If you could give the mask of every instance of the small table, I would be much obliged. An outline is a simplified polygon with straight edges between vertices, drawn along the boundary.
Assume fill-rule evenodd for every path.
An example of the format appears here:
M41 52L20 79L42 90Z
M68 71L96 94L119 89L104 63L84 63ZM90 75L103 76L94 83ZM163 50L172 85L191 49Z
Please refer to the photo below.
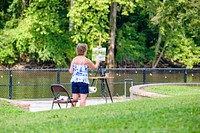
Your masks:
M105 92L106 92L105 89L105 82L106 84L106 85L110 98L113 104L113 101L110 90L108 84L107 79L111 79L115 77L103 76L100 76L96 77L90 77L88 78L93 80L91 85L93 85L94 81L97 80L101 80L101 93L104 98L105 96L106 102L107 104L107 100Z

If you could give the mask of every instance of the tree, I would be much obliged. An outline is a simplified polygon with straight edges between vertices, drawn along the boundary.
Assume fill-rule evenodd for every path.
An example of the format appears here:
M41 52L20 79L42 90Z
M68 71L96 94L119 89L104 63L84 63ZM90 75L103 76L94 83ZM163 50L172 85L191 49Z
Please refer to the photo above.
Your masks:
M87 0L89 1L76 0L74 3L73 7L70 11L68 17L69 15L74 25L72 38L75 43L81 42L85 42L89 44L91 49L92 48L98 45L99 39L99 35L102 34L102 40L103 46L107 46L108 47L107 66L110 67L115 67L115 55L116 25L116 14L118 9L120 8L122 12L123 15L128 15L129 12L133 12L134 8L134 4L133 1L125 0L118 0L114 1L108 0L101 1L97 0ZM110 14L110 19L108 18L109 16Z
M0 3L0 29L3 29L6 22L6 21L10 20L11 16L8 12L7 10L9 7L9 6L12 2L12 0L1 0Z
M200 52L199 41L199 29L200 19L199 14L198 16L200 9L199 11L200 2L197 0L190 0L192 1L185 0L181 0L183 1L166 1L159 7L157 9L156 15L152 18L152 22L156 25L159 26L160 32L160 36L162 36L162 40L164 44L160 53L161 57L163 54L165 58L169 58L172 62L177 62L182 63L184 67L185 66L190 68L199 63L200 61L200 56L198 53Z
M133 13L136 5L134 4L136 3L140 3L140 4L144 1L142 0L137 0L136 2L127 0L115 0L111 2L111 6L110 19L110 38L108 44L108 49L107 64L109 68L116 67L116 63L115 62L116 58L115 57L116 53L115 48L116 50L116 42L115 44L116 36L116 31L117 29L116 24L117 18L116 20L117 14L118 9L120 11L122 15L128 15L129 13Z
M112 4L111 2L111 6L110 21L110 41L108 43L108 50L107 63L108 65L107 66L108 68L112 68L115 67L115 55L114 57L115 53L115 42L116 36L115 38L116 34L116 24L117 8L117 4L118 4L117 2L113 2Z
M67 13L67 4L65 0L60 1L60 0L46 0L42 1L38 1L32 2L25 12L23 13L23 17L13 24L13 20L7 22L7 26L0 37L0 46L2 49L0 52L0 62L7 64L12 64L21 59L26 62L28 62L36 59L38 62L43 61L41 62L48 61L54 61L57 65L57 67L62 67L66 66L66 57L72 58L73 54L71 44L69 37L68 30L68 25L69 23L66 17Z
M145 65L143 64L148 64L152 61L154 53L153 54L153 49L151 48L155 43L155 39L157 32L156 28L150 26L150 22L149 15L146 9L145 10L146 7L144 3L135 3L135 8L133 13L129 13L129 15L122 15L118 14L117 32L116 53L116 60L119 66L127 67L131 67L133 66L138 67L142 67Z
M68 15L74 25L72 33L73 42L77 43L79 42L83 42L88 43L90 48L92 48L98 45L99 39L99 35L102 34L102 42L104 43L108 40L109 36L108 32L107 32L109 29L108 20L109 9L110 1L108 0L101 1L95 0L81 1L83 0L77 0L73 2L73 6L70 11Z

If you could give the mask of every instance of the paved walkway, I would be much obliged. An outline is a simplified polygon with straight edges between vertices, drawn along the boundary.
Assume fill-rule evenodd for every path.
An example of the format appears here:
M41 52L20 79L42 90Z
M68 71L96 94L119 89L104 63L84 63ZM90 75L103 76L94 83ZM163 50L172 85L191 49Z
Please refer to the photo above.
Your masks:
M158 93L147 92L144 90L142 89L149 86L168 85L200 85L200 83L166 83L167 84L161 83L163 84L153 84L139 85L130 87L130 97L126 97L126 98L122 96L120 97L113 97L113 102L123 102L129 100L133 100L142 98L137 96L148 97L157 98L162 97L166 97L166 95L156 94ZM33 112L42 111L51 110L52 103L52 99L40 99L38 100L27 100L23 102L31 103L30 104L29 111ZM112 103L109 97L107 97L107 103L105 99L101 97L97 98L88 97L86 104L86 106L92 105L105 104L106 104ZM59 109L58 105L55 104L54 107L54 109ZM65 105L62 105L63 108L65 108ZM77 104L79 107L79 102Z
M44 99L28 100L21 100L15 101L17 100L12 100L11 104L12 103L16 103L14 102L21 103L23 107L24 104L25 105L29 105L29 109L26 109L32 112L44 111L51 110L52 104L52 98L46 98L48 99ZM102 104L109 104L112 103L110 99L111 98L107 98L107 103L105 99L100 97L101 98L92 98L88 97L86 104L86 106ZM127 97L128 98L120 97L113 97L113 102L123 102L129 100L131 99ZM54 109L59 109L58 105L56 104L54 104ZM62 108L66 108L66 105L62 104L61 105ZM78 101L77 106L79 106L80 99L79 102ZM72 105L68 104L68 108Z

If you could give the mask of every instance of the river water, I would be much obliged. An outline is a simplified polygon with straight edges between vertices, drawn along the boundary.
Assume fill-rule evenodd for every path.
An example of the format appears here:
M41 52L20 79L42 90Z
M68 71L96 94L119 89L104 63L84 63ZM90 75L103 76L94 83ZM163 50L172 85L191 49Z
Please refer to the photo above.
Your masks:
M71 74L67 71L60 71L59 74L55 70L51 71L46 71L48 70L42 71L35 70L27 71L12 71L12 81L10 78L10 71L0 70L0 97L8 98L12 94L12 99L24 99L47 98L51 98L52 96L50 89L50 85L57 83L63 84L71 94L71 88L70 84ZM115 69L111 70L107 69L105 73L109 73L109 77L113 77L107 79L109 88L112 96L125 96L123 95L130 96L129 89L131 85L129 81L127 81L126 88L124 83L125 79L133 80L133 85L141 84L146 83L182 83L186 82L191 83L200 83L200 69L193 69L186 72L182 70L176 69L149 69L144 73L144 69ZM91 97L101 97L101 81L98 81L96 85L98 89L98 92L88 95ZM90 71L89 74L90 77L98 76L99 73L95 71ZM10 83L12 83L12 87L10 87ZM12 92L9 90L12 89ZM92 80L89 81L92 82ZM107 87L106 90L107 92Z

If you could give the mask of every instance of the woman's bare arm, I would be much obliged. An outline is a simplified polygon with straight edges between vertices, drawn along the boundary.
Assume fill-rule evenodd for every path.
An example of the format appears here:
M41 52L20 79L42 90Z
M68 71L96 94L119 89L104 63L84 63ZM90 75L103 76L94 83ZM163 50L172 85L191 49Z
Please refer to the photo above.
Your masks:
M69 72L72 73L73 73L73 69L74 59L73 59L70 66Z
M101 60L97 60L95 65L94 63L93 65L93 62L92 61L88 59L87 62L88 67L92 70L94 70L98 68L100 61Z

